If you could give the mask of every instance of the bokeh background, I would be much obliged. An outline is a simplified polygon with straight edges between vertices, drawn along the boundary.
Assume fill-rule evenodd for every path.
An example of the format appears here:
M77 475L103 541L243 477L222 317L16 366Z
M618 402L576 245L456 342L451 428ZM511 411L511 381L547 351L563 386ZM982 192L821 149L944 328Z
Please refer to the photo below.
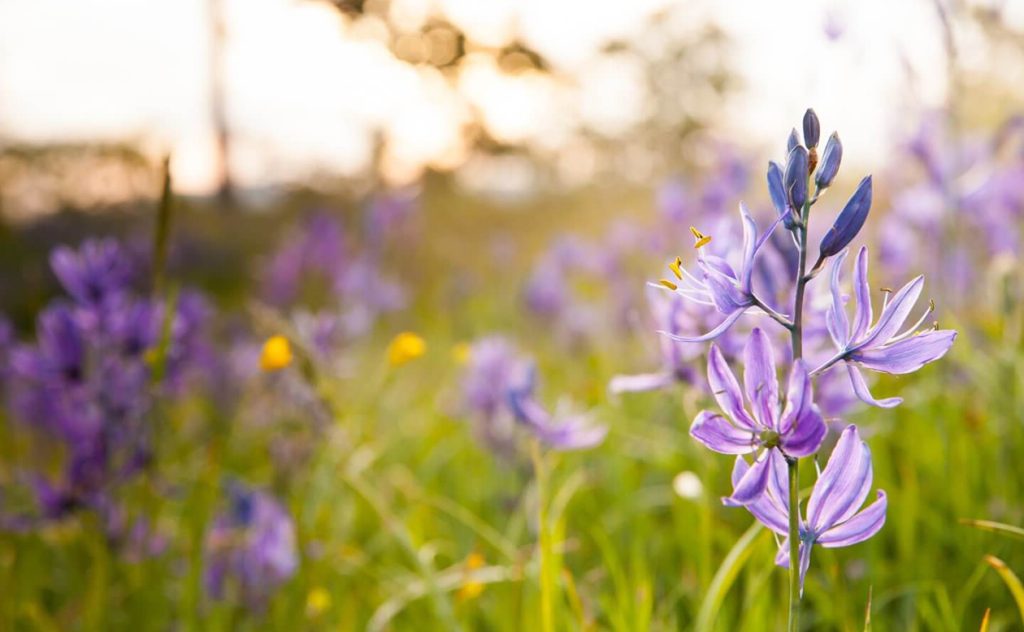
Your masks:
M1024 198L1024 1L780 2L517 0L0 0L0 592L0 629L523 629L538 624L537 486L526 439L482 392L525 363L535 362L546 402L571 401L610 432L596 450L545 455L547 506L558 544L558 623L563 629L778 630L785 614L785 572L772 566L775 546L744 511L722 507L731 462L696 445L686 431L705 401L703 350L689 355L677 379L654 393L616 393L615 378L659 367L659 306L645 289L675 256L690 254L692 224L735 248L735 209L742 199L765 225L772 215L764 177L768 159L783 161L786 136L809 106L844 140L843 170L822 204L835 213L863 175L874 174L875 203L860 242L872 249L872 283L897 287L922 272L942 326L961 331L949 357L913 376L878 381L877 392L903 394L907 403L891 411L852 406L839 391L833 423L856 422L873 447L876 485L890 493L889 523L872 542L816 556L808 581L805 629L865 630L865 612L879 630L976 630L990 608L990 631L1021 628L1024 600L984 556L993 555L1024 575L1022 541L1008 526L979 529L967 519L1024 527L1024 346L1024 280L1020 263ZM92 244L130 298L133 349L110 361L108 342L83 329L88 350L83 391L24 379L32 359L66 348L60 310L87 301L60 272L58 247ZM263 345L273 335L289 339L294 357L276 366Z

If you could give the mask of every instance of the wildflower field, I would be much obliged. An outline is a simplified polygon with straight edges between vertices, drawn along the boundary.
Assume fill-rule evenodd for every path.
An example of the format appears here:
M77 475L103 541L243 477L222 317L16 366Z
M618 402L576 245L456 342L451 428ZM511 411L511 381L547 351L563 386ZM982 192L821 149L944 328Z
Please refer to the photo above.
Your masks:
M0 630L696 630L1021 630L1024 622L1024 120L1020 94L981 108L952 55L945 103L900 115L892 134L869 140L836 128L829 108L802 101L764 146L716 129L714 116L668 149L684 158L630 179L597 169L583 182L538 183L509 194L518 167L499 161L491 193L433 162L410 178L371 168L352 183L285 187L257 203L227 177L207 196L181 190L181 158L145 163L146 192L115 203L85 204L61 192L51 212L26 214L55 181L32 176L58 168L19 149L0 156ZM953 2L940 14L953 40L977 16ZM822 41L843 43L845 23L829 12ZM355 25L373 11L344 6L343 18ZM881 160L865 158L872 144L882 144Z

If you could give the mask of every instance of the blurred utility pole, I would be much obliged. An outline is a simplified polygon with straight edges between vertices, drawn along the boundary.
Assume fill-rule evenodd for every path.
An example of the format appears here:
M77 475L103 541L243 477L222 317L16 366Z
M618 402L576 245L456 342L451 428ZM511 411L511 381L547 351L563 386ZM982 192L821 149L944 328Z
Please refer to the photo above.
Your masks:
M226 208L230 208L233 202L234 195L230 169L230 135L226 112L224 83L225 77L225 51L226 31L224 15L224 0L209 0L209 9L211 29L211 54L210 91L212 114L216 143L217 197Z

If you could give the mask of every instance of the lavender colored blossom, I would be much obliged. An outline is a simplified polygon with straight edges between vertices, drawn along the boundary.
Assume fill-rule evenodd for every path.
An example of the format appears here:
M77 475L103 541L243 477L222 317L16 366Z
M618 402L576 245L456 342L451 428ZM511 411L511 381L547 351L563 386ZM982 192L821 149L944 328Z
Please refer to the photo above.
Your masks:
M214 599L224 599L231 588L235 589L243 602L253 609L262 609L276 590L293 576L298 566L295 529L292 519L284 508L271 496L238 484L230 484L228 492L229 507L217 517L206 534L204 542L204 581L206 588Z
M816 148L820 139L820 123L818 118L813 109L809 108L805 113L802 121L804 140L804 144L808 149L812 149Z
M609 389L611 393L640 392L665 388L675 383L693 383L694 379L693 361L699 353L699 348L681 344L667 337L660 337L661 369L656 372L633 375L620 375L613 377L609 384ZM648 296L658 329L674 336L682 335L688 323L694 319L694 314L687 311L687 304L681 296L650 289Z
M838 172L841 163L843 148L838 133L834 132L829 138L824 149L821 160L815 175L815 183L821 189L829 188Z
M813 401L811 384L802 361L795 362L789 378L785 409L781 409L774 354L767 336L760 329L754 328L744 353L744 391L740 390L739 383L716 346L712 345L708 359L708 381L712 392L725 416L706 410L699 412L691 427L690 434L710 449L723 454L748 454L764 451L742 479L738 481L728 504L741 505L755 501L764 492L769 476L770 453L778 452L795 457L807 456L817 451L826 433L825 423Z
M509 400L509 394L514 388L528 380L531 367L529 359L519 352L509 340L499 336L490 336L474 342L470 350L462 382L463 405L473 421L475 433L482 442L499 454L508 455L513 451L515 420Z
M952 330L938 330L935 326L923 331L918 330L934 310L934 303L928 308L916 323L899 333L918 299L924 284L923 276L919 276L894 293L887 291L881 314L872 326L873 312L868 281L867 248L861 247L854 268L854 292L857 303L853 323L848 319L840 286L840 272L846 257L846 250L835 258L832 264L831 286L833 304L828 316L829 332L838 351L835 356L813 372L818 374L841 361L845 362L855 392L862 401L871 405L887 408L899 405L903 400L897 397L877 400L872 396L860 371L862 367L885 373L904 374L919 370L923 365L943 357L956 338L957 332Z
M789 205L792 209L797 210L802 208L808 197L807 180L809 165L809 156L806 148L798 144L791 149L788 155L784 176L784 184Z
M723 334L748 310L759 302L753 294L752 283L755 256L778 222L774 223L769 231L759 239L756 226L745 206L741 204L739 208L743 227L743 253L739 273L723 258L703 253L703 236L698 239L698 266L701 270L699 278L683 268L678 260L670 267L679 283L678 287L673 281L661 284L686 299L701 304L712 305L726 317L709 332L698 336L679 335L664 331L660 332L672 339L682 342L699 342L712 340Z
M819 262L834 255L845 248L858 235L866 220L871 207L872 195L872 176L866 176L860 183L852 196L837 217L834 223L822 240L820 246Z
M113 239L86 240L77 251L63 245L56 248L50 256L51 267L64 288L76 301L84 305L97 306L114 299L128 288L132 279L132 262L125 252Z
M516 386L507 393L508 402L515 418L518 422L527 427L534 436L550 448L561 451L577 450L590 448L602 443L609 428L595 424L588 414L571 411L563 399L555 413L548 412L535 398L536 384L536 370L531 368L522 384Z
M870 450L860 438L856 426L850 425L842 433L823 471L815 484L807 504L806 517L799 515L799 537L800 585L802 589L813 546L817 544L827 548L846 547L865 541L879 531L886 521L887 499L885 491L879 490L874 502L862 509L872 487L872 467ZM772 451L767 460L768 479L765 494L745 506L765 526L784 538L776 558L776 565L789 568L789 506L786 467L782 456ZM742 457L738 457L732 475L734 486L746 478L751 468Z

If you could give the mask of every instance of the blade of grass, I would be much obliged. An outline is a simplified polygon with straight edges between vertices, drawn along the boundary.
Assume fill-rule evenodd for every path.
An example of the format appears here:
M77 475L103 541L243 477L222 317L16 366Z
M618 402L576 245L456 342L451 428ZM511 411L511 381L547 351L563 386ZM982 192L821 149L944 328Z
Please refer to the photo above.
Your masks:
M982 530L993 532L1015 538L1024 540L1024 528L988 520L965 519L961 519L959 523Z
M980 627L979 632L988 632L990 620L991 608L986 608Z
M872 587L869 585L869 589L866 607L865 610L865 619L864 632L871 632L872 626L871 618L872 602Z
M742 568L754 550L754 545L765 530L759 523L755 522L740 538L731 549L713 577L706 596L702 603L696 619L695 632L709 632L713 627L715 615L719 612L722 602Z
M1002 560L991 555L986 555L984 559L1000 576L1010 591L1017 605L1020 612L1022 623L1024 623L1024 586L1016 575Z

